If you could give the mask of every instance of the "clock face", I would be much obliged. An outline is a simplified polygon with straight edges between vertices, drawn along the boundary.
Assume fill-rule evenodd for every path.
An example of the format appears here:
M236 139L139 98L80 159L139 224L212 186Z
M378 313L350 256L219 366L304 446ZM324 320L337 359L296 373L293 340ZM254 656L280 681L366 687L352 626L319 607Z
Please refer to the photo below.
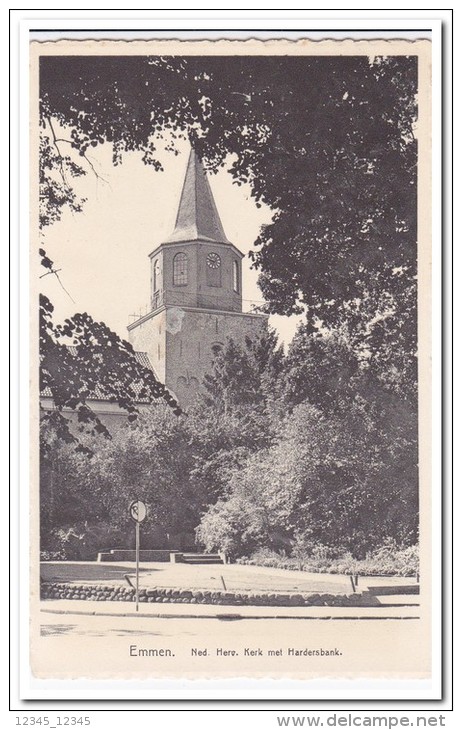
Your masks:
M209 253L207 256L207 264L210 268L215 269L219 268L221 264L220 256L218 254L214 253Z

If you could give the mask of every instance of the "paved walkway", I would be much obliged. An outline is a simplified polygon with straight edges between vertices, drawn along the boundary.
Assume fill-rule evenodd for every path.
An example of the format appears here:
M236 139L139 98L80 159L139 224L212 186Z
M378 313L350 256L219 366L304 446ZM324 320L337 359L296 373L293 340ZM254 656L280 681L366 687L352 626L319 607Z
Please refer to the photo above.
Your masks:
M340 619L414 619L420 617L420 606L414 602L419 598L415 596L402 596L402 603L397 605L397 596L393 596L393 603L372 607L315 607L228 606L205 604L160 604L139 603L139 612L136 612L134 603L112 601L58 600L41 601L41 613L63 614L155 618L215 618L223 620L256 619Z

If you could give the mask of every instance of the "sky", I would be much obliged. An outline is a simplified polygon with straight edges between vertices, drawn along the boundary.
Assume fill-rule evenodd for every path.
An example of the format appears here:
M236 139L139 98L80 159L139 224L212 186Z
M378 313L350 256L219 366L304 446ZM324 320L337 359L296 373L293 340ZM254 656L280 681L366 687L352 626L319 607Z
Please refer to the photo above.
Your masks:
M188 141L177 142L178 156L159 150L159 157L165 171L158 172L143 163L140 154L134 152L126 154L121 165L113 167L110 144L102 145L88 152L88 156L99 177L88 166L88 174L71 182L77 193L86 199L82 212L73 214L66 210L61 221L44 229L41 243L59 271L62 286L55 275L42 277L40 290L49 297L55 308L55 319L60 321L76 312L88 312L95 320L103 321L120 336L127 339L127 325L138 315L149 311L150 287L149 253L172 233L190 149ZM250 195L250 186L234 184L230 174L224 169L214 175L208 176L226 235L245 255L252 248L261 226L271 221L272 211L266 206L256 207ZM258 272L250 269L250 260L246 256L243 261L243 311L249 310L251 301L262 302L262 295L257 283ZM286 345L291 341L300 317L270 316L270 323L277 331L281 341ZM86 162L79 157L78 162L84 166ZM66 144L63 153L69 153Z

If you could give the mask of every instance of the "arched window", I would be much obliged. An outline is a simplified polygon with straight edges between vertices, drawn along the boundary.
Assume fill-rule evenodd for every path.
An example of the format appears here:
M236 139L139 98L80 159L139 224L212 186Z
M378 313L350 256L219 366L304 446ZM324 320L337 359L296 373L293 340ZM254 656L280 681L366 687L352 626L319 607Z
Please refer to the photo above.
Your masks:
M233 260L233 288L235 292L239 293L240 289L239 286L239 264L237 260Z
M159 260L156 260L154 264L153 271L153 292L155 293L159 290L160 286L160 267Z
M175 254L173 261L173 284L176 286L182 286L187 285L188 281L188 259L186 254L182 252Z

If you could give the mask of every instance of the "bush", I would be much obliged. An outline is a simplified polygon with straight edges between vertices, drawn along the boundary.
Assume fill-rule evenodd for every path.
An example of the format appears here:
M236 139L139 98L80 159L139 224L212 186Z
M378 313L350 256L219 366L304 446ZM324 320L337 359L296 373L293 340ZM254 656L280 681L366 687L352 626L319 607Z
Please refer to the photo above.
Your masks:
M244 564L292 570L302 570L308 572L371 575L410 576L416 574L419 569L419 545L404 547L398 546L392 539L376 550L370 553L363 560L356 560L348 551L336 556L334 549L320 544L314 546L309 557L305 557L301 560L300 552L296 551L295 555L289 556L279 553L268 548L260 548L252 553L250 557L241 557L237 562Z
M238 558L236 562L243 564L277 568L292 570L301 570L305 569L304 566L300 567L299 559L281 554L269 548L258 548L249 558L245 557Z
M298 564L295 559L279 553L269 548L259 548L253 552L250 558L244 557L238 558L236 562L242 564L257 565L268 567L298 570Z
M41 560L95 560L98 552L110 546L112 547L120 544L124 536L107 523L102 522L98 525L88 525L88 523L81 523L52 530L49 534L41 552Z
M398 546L394 541L390 540L381 547L372 553L368 554L364 560L358 562L358 573L369 574L394 575L404 576L415 575L419 569L419 546L415 545L404 547Z
M62 561L66 560L66 554L63 548L59 550L55 551L48 550L44 550L40 551L40 561Z

